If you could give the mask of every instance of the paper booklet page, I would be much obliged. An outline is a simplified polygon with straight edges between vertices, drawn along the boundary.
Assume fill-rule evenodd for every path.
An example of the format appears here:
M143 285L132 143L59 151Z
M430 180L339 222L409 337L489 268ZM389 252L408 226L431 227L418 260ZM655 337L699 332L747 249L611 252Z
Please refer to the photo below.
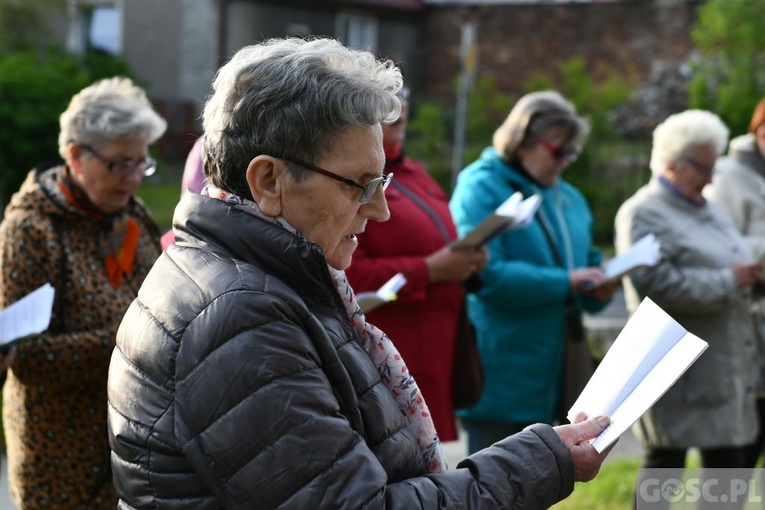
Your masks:
M515 192L498 207L462 239L451 245L456 249L468 247L473 248L483 245L495 237L510 230L523 227L529 224L533 218L541 203L541 196L533 195L523 200L522 192Z
M52 307L55 293L54 289L48 282L34 291L8 306L0 312L0 344L8 344L26 336L43 332L48 328L52 312Z
M605 415L611 417L611 426L592 443L600 452L612 443L663 395L709 345L694 335L688 332L650 299L645 298L608 351L583 391L567 414L570 422L580 412L584 412L590 417Z
M637 269L653 266L659 262L660 256L660 244L653 234L648 234L636 242L625 252L615 257L608 262L604 269L606 279L602 284L620 279L624 276Z
M373 291L362 292L356 295L356 300L362 311L366 313L376 308L381 305L395 300L400 289L405 285L407 280L403 273L397 273L392 277L377 290Z

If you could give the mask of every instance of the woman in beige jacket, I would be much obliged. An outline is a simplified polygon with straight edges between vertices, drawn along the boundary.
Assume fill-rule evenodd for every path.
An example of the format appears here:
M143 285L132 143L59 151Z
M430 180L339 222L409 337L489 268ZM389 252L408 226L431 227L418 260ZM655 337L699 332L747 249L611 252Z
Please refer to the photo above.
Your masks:
M699 359L635 426L646 449L645 468L682 468L688 448L699 447L704 467L730 468L744 466L745 446L753 442L757 431L755 396L758 363L754 328L749 317L750 287L759 277L761 264L753 260L744 240L725 213L703 198L702 191L711 181L717 158L727 145L728 129L714 114L696 109L670 116L654 130L651 160L652 179L623 204L616 216L616 250L620 254L645 235L653 233L660 242L662 259L656 266L634 274L624 282L628 308L633 312L644 297L649 297L687 329L709 343L709 348Z

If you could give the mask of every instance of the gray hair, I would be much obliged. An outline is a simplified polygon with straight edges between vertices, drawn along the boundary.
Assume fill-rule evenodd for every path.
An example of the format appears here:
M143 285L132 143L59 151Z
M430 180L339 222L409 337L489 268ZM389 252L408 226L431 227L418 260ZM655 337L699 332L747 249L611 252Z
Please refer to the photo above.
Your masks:
M567 144L580 148L589 135L590 129L589 124L586 119L577 115L574 105L559 93L551 90L528 93L516 103L503 123L498 127L493 136L493 147L504 158L509 161L515 161L517 150L523 145L531 143L537 138L548 134L559 129L565 133Z
M347 48L336 40L325 38L310 39L287 38L270 40L240 49L231 60L219 69L213 83L213 93L208 99L203 112L205 174L214 185L243 197L252 198L245 177L246 166L255 156L291 157L314 163L329 151L333 142L342 131L350 127L371 126L381 122L393 122L400 114L401 106L396 94L404 85L400 69L390 60L377 58L369 52ZM290 165L290 171L297 179L309 172Z
M66 160L66 146L72 142L97 147L109 141L145 137L148 143L153 143L166 131L167 123L152 107L143 89L135 85L128 77L113 77L98 81L83 89L72 97L66 110L59 116L60 130L58 139L59 153Z
M710 146L718 156L724 152L728 142L729 130L719 117L711 112L694 109L671 115L654 129L650 167L653 175L661 175L669 165L689 155L689 151L696 147L703 146Z

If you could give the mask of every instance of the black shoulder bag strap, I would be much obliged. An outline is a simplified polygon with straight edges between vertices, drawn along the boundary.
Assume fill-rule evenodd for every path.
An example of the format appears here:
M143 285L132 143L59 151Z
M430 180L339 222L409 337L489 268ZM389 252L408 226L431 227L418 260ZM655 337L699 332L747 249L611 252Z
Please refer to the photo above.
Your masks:
M566 301L566 321L568 330L571 335L571 339L575 342L579 342L583 341L585 337L585 333L581 315L575 303L573 293L569 292ZM539 222L555 263L563 268L567 268L556 245L546 222L541 220ZM521 192L525 197L525 193L514 182L509 182L511 188Z
M447 245L453 241L450 237L447 229L434 210L429 206L419 197L410 190L402 183L394 179L390 182L400 191L415 203L421 210L427 214L436 225L440 232L444 240ZM475 273L462 283L466 293L472 293L477 292L482 287L482 281L479 275Z

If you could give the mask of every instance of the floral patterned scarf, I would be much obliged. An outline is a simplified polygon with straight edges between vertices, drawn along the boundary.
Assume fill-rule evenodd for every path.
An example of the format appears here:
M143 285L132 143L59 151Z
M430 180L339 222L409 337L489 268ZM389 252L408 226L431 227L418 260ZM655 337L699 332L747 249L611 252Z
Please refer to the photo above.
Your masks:
M416 382L409 372L402 357L388 336L378 328L366 322L365 317L356 301L355 295L349 284L344 272L328 266L330 274L341 297L353 328L360 336L362 345L379 372L380 376L397 402L401 411L407 419L407 424L415 435L421 453L430 473L446 472L447 468L445 457L427 406ZM216 198L232 206L279 225L302 238L301 234L282 218L266 216L254 201L247 200L208 184L202 191L202 195Z

